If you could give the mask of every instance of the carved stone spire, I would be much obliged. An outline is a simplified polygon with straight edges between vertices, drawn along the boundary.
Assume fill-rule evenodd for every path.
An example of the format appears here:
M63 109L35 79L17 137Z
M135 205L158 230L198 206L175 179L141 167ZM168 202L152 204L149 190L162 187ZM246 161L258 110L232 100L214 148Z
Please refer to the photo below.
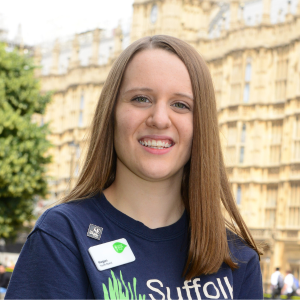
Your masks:
M293 18L293 16L291 12L291 1L289 0L287 5L289 6L287 8L286 21L290 22L288 21L291 21Z
M239 2L238 0L231 0L230 5L230 29L232 30L237 28L239 24L238 20Z
M36 46L34 49L34 62L35 66L39 66L41 65L41 61L42 57L41 50L40 46ZM41 73L41 68L35 68L34 72L36 77L40 77L42 72Z
M97 28L93 31L92 54L90 58L90 64L95 65L99 64L98 63L99 53L100 35L101 30Z
M74 37L72 45L72 52L70 61L69 68L74 68L79 66L80 65L79 58L79 50L80 48L78 35L77 33Z
M263 8L262 23L265 24L269 24L270 22L270 12L271 0L263 0Z
M201 3L201 5L202 13L200 26L199 35L202 38L207 38L208 33L209 21L209 13L211 8L211 4L209 1L205 0Z
M59 64L60 47L59 41L58 38L55 42L52 52L52 59L51 74L58 74Z
M122 44L123 40L123 33L120 22L114 32L114 56L116 57L121 53L123 48Z
M300 1L298 1L296 10L296 14L299 15L300 15Z

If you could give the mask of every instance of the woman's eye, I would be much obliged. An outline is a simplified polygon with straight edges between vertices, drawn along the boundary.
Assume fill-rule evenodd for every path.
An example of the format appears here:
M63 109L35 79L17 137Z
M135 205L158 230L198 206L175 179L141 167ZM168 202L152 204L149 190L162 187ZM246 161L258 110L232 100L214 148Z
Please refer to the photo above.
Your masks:
M148 103L149 101L146 97L142 97L140 96L135 98L132 100L140 103Z
M175 107L181 109L188 109L190 108L186 105L180 102L177 102L172 105Z

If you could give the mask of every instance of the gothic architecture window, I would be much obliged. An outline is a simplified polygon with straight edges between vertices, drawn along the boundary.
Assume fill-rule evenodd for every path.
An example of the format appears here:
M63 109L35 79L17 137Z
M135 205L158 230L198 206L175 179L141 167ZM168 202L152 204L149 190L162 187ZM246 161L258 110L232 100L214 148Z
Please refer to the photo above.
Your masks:
M300 227L300 182L296 182L291 184L291 193L290 198L288 202L288 215L287 222L289 227L293 227L298 228Z
M246 60L248 61L246 65L245 74L245 79L244 90L243 101L244 103L248 103L250 98L250 86L251 78L252 68L251 59L249 58Z
M243 76L242 75L242 56L237 54L236 57L234 57L233 61L231 79L231 103L229 104L233 104L235 105L239 103L240 103L241 91L241 80Z
M236 201L238 205L240 205L242 200L242 189L241 185L238 185L237 188Z
M246 138L246 124L243 124L241 133L240 146L240 152L239 161L240 163L244 163L245 148Z
M295 119L294 128L293 145L293 149L294 151L293 156L294 160L299 161L300 161L300 116L298 115Z
M270 153L270 163L274 163L276 164L280 163L281 155L281 148L282 128L282 122L277 121L273 121L275 122L272 122L271 133Z
M277 56L278 54L276 71L275 94L275 98L276 102L281 102L285 100L286 96L287 81L288 73L288 56L289 50L287 47L283 47L285 48L278 49Z
M213 80L214 84L215 93L217 105L218 110L221 106L222 88L223 76L222 61L219 62L214 64Z
M236 151L237 133L237 127L236 123L232 123L228 124L228 133L227 140L226 157L228 164L235 164L236 160Z
M78 125L79 127L83 127L83 120L84 104L84 93L82 92L80 100L79 115Z
M276 218L276 209L278 193L278 186L276 185L274 186L268 186L267 189L267 197L265 209L265 226L269 228L273 228L275 226Z

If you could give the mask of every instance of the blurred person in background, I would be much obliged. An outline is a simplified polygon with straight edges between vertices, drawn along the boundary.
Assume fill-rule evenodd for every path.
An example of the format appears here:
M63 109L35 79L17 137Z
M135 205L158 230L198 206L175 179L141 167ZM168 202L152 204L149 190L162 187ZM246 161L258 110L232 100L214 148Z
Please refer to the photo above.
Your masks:
M289 270L288 270L284 279L283 294L285 294L287 295L287 299L291 299L291 297L295 294L296 290L294 277L291 271Z
M272 295L272 299L276 299L277 297L281 295L281 290L283 287L284 286L283 277L280 272L280 268L278 266L275 270L275 271L271 276L271 283Z
M6 271L6 267L2 264L0 264L0 293L5 293L7 289L11 276L12 273Z
M300 288L299 281L294 275L294 281L295 289L295 293L296 295L300 295Z

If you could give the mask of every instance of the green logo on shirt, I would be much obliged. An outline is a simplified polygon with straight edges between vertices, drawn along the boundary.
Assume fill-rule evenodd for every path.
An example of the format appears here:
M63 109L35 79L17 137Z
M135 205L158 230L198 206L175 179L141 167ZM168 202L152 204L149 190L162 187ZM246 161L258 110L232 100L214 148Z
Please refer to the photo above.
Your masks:
M103 285L104 300L145 300L145 295L137 294L136 288L137 284L137 281L135 277L133 279L133 285L129 282L126 284L123 279L122 273L120 270L120 279L116 278L113 271L111 269L111 272L112 278L108 277L108 288L103 282L102 287ZM126 245L121 244L121 245L126 246Z
M122 253L124 250L126 246L125 244L118 242L117 242L113 244L113 246L116 252L118 253Z

